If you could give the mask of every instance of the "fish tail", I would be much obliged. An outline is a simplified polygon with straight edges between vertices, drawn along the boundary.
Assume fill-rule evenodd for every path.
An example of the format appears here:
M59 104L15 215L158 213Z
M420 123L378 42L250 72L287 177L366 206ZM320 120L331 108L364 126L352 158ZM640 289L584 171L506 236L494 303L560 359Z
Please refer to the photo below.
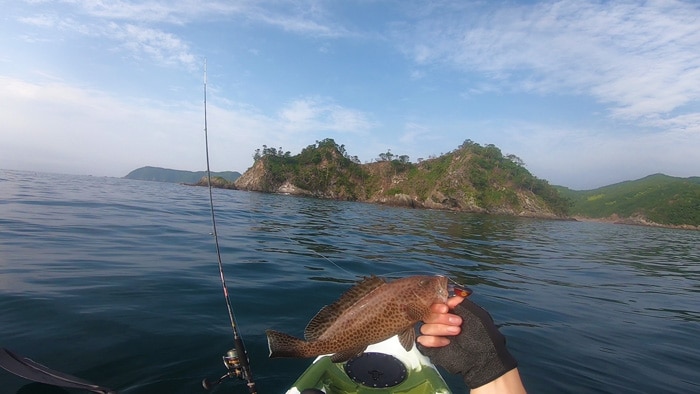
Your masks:
M272 330L266 330L266 332L270 354L269 355L270 358L281 357L305 357L304 350L308 342L284 333Z

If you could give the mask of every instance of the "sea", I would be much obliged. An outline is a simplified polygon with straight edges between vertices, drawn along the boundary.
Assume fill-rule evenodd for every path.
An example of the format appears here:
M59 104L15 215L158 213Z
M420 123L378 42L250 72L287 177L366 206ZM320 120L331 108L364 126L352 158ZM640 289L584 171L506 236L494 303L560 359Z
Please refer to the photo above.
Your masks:
M362 276L377 275L390 279L419 274L443 274L475 291L470 299L489 310L517 360L526 389L532 393L700 393L700 235L698 231L423 210L249 192L214 189L213 202L224 273L237 326L248 351L252 374L260 393L283 393L311 362L303 359L269 359L264 331L269 328L300 336L315 312L336 299ZM221 358L234 343L220 276L207 188L106 177L66 175L0 170L0 346L55 369L125 393L207 393L200 384L204 378L215 380L226 372ZM0 369L0 393L66 393L19 378ZM209 391L216 393L248 393L244 382L229 380ZM456 394L468 391L460 378L443 373Z

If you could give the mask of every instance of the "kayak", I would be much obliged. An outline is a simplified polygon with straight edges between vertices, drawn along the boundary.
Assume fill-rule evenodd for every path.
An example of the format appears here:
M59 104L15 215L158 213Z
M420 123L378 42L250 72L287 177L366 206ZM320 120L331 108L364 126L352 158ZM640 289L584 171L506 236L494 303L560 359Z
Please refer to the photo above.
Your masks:
M427 357L421 354L415 345L410 351L405 351L398 339L397 335L382 342L368 346L365 352L343 363L333 363L328 355L318 357L302 374L286 392L288 394L378 394L389 393L412 394L451 394L450 389L436 368ZM61 387L82 389L96 393L107 394L116 394L114 390L93 384L83 379L51 369L28 358L4 348L0 348L0 367L14 374L33 381ZM217 382L210 386L216 385L230 375L226 374Z
M320 393L335 394L379 394L383 393L430 394L448 394L452 392L440 374L427 357L421 354L415 345L410 351L406 351L400 343L396 335L382 342L368 346L365 352L343 363L333 363L328 355L320 356L307 368L286 393L291 394L316 394Z

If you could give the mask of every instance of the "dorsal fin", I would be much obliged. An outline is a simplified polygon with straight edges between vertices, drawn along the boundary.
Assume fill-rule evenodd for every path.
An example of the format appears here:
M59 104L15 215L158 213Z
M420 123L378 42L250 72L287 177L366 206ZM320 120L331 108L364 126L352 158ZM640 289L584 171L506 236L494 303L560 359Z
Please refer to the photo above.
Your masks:
M316 339L321 336L342 313L362 298L380 286L386 283L384 279L374 276L365 278L347 291L335 302L322 308L308 324L305 330L305 337L308 342Z

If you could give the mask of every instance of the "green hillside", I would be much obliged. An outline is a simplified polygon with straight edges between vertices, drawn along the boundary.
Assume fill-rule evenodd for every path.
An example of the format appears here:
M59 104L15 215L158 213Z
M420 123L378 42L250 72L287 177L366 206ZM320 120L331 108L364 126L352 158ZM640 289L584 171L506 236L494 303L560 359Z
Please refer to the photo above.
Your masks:
M333 139L325 139L305 148L298 155L265 146L254 155L255 164L234 183L238 189L278 193L307 195L313 197L372 202L421 208L441 209L526 216L561 218L567 216L569 201L562 197L547 181L536 178L523 166L521 160L513 155L503 155L500 149L492 145L483 146L468 140L452 152L414 164L404 155L397 156L389 152L379 154L379 159L373 163L361 164L357 157L349 155L344 146L336 144Z
M622 182L592 190L582 191L576 191L563 187L557 187L561 195L573 201L573 205L570 211L571 215L593 218L607 218L615 216L622 218L641 218L656 223L666 225L685 225L700 226L700 177L681 178L658 174L654 174L638 180Z
M130 179L165 182L186 183L197 183L202 177L206 176L206 171L189 171L177 170L155 167L145 166L132 171L123 178ZM234 171L226 171L224 172L212 172L212 177L219 177L232 182L242 175Z

